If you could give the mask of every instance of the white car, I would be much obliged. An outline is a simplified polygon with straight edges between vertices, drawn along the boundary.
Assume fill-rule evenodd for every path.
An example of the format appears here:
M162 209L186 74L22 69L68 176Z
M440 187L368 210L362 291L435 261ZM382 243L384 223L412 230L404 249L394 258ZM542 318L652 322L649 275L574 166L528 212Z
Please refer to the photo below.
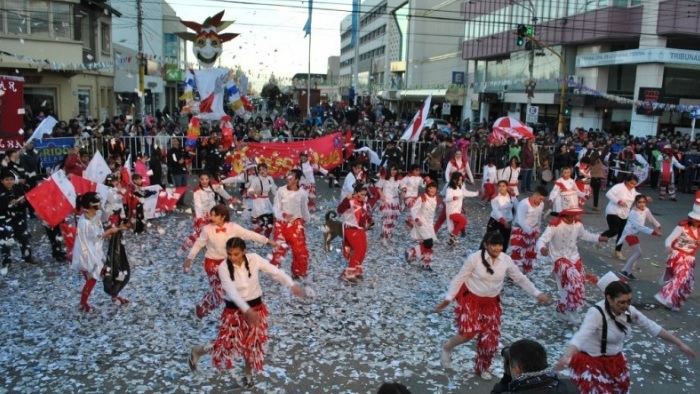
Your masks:
M446 121L441 119L435 118L427 118L425 122L423 127L425 127L432 128L433 124L437 125L438 130L439 129L443 129L441 128L446 127L450 124Z

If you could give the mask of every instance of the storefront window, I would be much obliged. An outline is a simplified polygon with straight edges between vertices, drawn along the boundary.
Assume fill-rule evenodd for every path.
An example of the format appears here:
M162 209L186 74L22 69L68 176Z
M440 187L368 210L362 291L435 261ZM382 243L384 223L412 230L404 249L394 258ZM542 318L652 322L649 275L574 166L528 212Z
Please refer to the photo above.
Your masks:
M79 115L90 116L91 93L90 89L78 89L79 113Z

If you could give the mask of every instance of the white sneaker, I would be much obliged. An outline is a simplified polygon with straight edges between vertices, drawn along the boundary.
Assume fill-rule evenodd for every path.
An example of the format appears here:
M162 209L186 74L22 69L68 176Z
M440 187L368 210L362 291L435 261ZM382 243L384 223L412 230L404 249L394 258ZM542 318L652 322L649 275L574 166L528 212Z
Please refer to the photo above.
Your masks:
M480 375L481 379L487 381L488 381L492 380L493 376L492 375L489 371L483 371Z
M8 267L4 266L1 268L0 269L0 275L4 276L7 275L8 271Z
M442 349L440 362L441 362L442 367L447 369L451 369L451 352Z
M388 240L386 238L382 238L381 242L384 247L388 247Z

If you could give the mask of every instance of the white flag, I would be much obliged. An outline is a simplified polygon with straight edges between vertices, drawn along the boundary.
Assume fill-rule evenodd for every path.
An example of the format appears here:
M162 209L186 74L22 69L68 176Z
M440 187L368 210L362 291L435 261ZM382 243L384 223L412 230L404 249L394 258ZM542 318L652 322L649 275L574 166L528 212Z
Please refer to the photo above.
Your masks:
M422 131L429 112L431 100L432 96L428 96L421 106L411 122L400 139L410 141L418 141Z
M84 177L98 184L103 184L106 178L111 172L110 168L100 152L96 151L94 155L90 161L84 173Z
M25 143L37 139L42 140L44 135L51 135L56 124L57 124L57 120L51 116L47 116L37 127L34 132L31 136Z

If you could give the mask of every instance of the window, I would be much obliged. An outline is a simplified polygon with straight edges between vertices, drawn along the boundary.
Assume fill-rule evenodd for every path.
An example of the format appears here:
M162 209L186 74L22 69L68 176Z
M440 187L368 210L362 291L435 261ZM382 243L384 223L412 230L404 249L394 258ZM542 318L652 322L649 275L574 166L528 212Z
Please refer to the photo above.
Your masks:
M55 2L52 5L53 35L54 37L71 38L72 25L71 8L70 4Z
M24 35L28 34L26 19L27 18L26 5L25 1L19 0L5 0L5 6L7 18L7 33L10 34Z
M49 3L46 1L35 1L30 1L30 20L29 18L30 26L30 33L33 35L49 35Z
M85 88L83 89L78 89L79 113L79 115L90 116L91 92L89 88Z
M57 94L55 88L44 88L30 87L24 86L24 96L25 106L29 107L31 111L30 116L37 116L42 110L45 114L49 112L56 112L55 103Z
M111 26L106 23L101 23L101 50L103 54L107 55L111 55Z
M89 14L84 11L78 11L75 16L75 39L81 41L83 44L84 48L92 49L92 43L90 27L90 21Z

